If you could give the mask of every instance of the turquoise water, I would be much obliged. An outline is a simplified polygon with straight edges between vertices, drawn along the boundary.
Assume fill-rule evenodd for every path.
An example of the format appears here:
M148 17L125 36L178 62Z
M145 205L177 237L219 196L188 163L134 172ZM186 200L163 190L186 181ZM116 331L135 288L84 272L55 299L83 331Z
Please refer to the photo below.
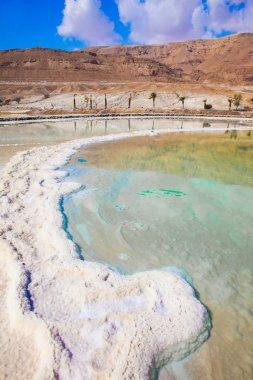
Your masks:
M253 259L252 253L253 249L253 142L248 132L229 133L216 134L191 134L132 139L95 146L78 152L67 167L71 178L85 186L83 190L65 198L64 209L69 221L69 229L74 239L83 250L83 254L86 259L99 261L110 265L127 274L145 270L168 267L182 268L187 271L200 295L202 300L210 309L213 315L213 330L211 338L198 355L189 360L191 365L184 376L180 375L177 379L250 379L252 366L252 346L250 335L253 331L253 285L252 281ZM172 374L173 368L166 368L161 375L162 379L169 379ZM208 372L211 367L214 372L211 378ZM199 371L192 372L197 365Z
M202 300L211 310L213 318L213 327L210 340L192 357L185 362L165 368L160 375L160 380L252 379L253 347L252 343L253 329L252 233L253 221L252 199L253 179L253 131L237 132L235 127L252 127L251 122L244 123L223 121L179 120L126 120L67 121L6 126L0 126L0 169L17 151L92 136L142 130L189 130L196 128L208 131L212 128L227 129L217 134L172 134L168 137L134 138L115 143L101 144L78 152L67 167L70 174L69 180L74 180L83 185L83 190L65 198L63 205L70 237L76 242L80 256L90 260L96 260L113 266L126 273L166 267L181 268L187 271Z

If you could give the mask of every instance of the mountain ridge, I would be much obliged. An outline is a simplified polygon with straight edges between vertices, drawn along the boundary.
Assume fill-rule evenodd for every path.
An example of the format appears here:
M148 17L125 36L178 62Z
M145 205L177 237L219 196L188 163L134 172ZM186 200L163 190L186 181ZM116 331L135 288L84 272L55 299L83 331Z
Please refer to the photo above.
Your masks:
M253 33L243 33L216 39L208 39L204 40L198 39L182 42L176 42L160 45L124 45L91 47L71 52L57 49L40 48L22 49L13 49L0 51L0 81L41 81L72 82L85 81L146 82L159 82L172 83L179 82L239 84L253 85Z

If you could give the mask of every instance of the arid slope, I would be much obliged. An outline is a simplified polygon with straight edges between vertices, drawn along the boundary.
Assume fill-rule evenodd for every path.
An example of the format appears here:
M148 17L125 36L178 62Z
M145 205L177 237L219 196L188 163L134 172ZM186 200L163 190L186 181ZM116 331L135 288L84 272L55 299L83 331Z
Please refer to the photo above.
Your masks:
M101 81L130 82L165 82L169 83L178 82L184 83L189 82L201 83L206 82L215 83L253 85L253 34L246 33L218 39L202 40L196 40L179 43L172 43L164 45L142 46L127 46L99 47L70 52L40 48L23 50L0 51L0 81L53 81L60 82L87 81L97 82Z

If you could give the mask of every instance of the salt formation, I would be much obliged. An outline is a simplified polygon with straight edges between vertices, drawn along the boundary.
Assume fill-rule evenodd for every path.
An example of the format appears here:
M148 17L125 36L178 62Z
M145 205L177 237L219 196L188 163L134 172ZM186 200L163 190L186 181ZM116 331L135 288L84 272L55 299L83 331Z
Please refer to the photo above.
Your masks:
M39 148L16 155L5 168L2 174L0 189L0 233L1 309L0 313L1 333L0 372L3 379L35 379L136 380L143 380L155 378L160 367L171 361L180 360L198 348L208 336L210 325L207 311L196 297L190 285L176 273L157 271L140 273L132 276L123 276L103 265L80 260L73 243L68 237L63 228L63 220L60 203L63 195L79 188L77 184L62 182L61 179L65 174L57 168L63 165L76 149L83 145L125 137L129 135L118 135L90 139L62 144L56 147Z

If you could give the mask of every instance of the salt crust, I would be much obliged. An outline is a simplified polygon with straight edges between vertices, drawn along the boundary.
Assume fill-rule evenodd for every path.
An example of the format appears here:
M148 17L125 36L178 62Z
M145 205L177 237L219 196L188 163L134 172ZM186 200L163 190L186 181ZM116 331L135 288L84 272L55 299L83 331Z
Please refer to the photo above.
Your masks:
M129 134L99 137L65 143L54 147L43 147L20 153L13 157L3 170L0 185L0 232L1 310L0 314L2 347L0 355L0 368L1 378L10 379L32 379L139 380L156 378L159 368L170 361L180 360L194 351L208 338L210 323L207 311L197 298L191 286L176 273L163 271L144 272L129 276L124 276L103 265L80 260L73 242L69 240L63 228L63 219L60 205L63 195L78 189L79 185L60 180L65 176L64 172L56 169L64 165L71 155L82 146L129 137ZM150 135L150 132L134 133L138 136Z

